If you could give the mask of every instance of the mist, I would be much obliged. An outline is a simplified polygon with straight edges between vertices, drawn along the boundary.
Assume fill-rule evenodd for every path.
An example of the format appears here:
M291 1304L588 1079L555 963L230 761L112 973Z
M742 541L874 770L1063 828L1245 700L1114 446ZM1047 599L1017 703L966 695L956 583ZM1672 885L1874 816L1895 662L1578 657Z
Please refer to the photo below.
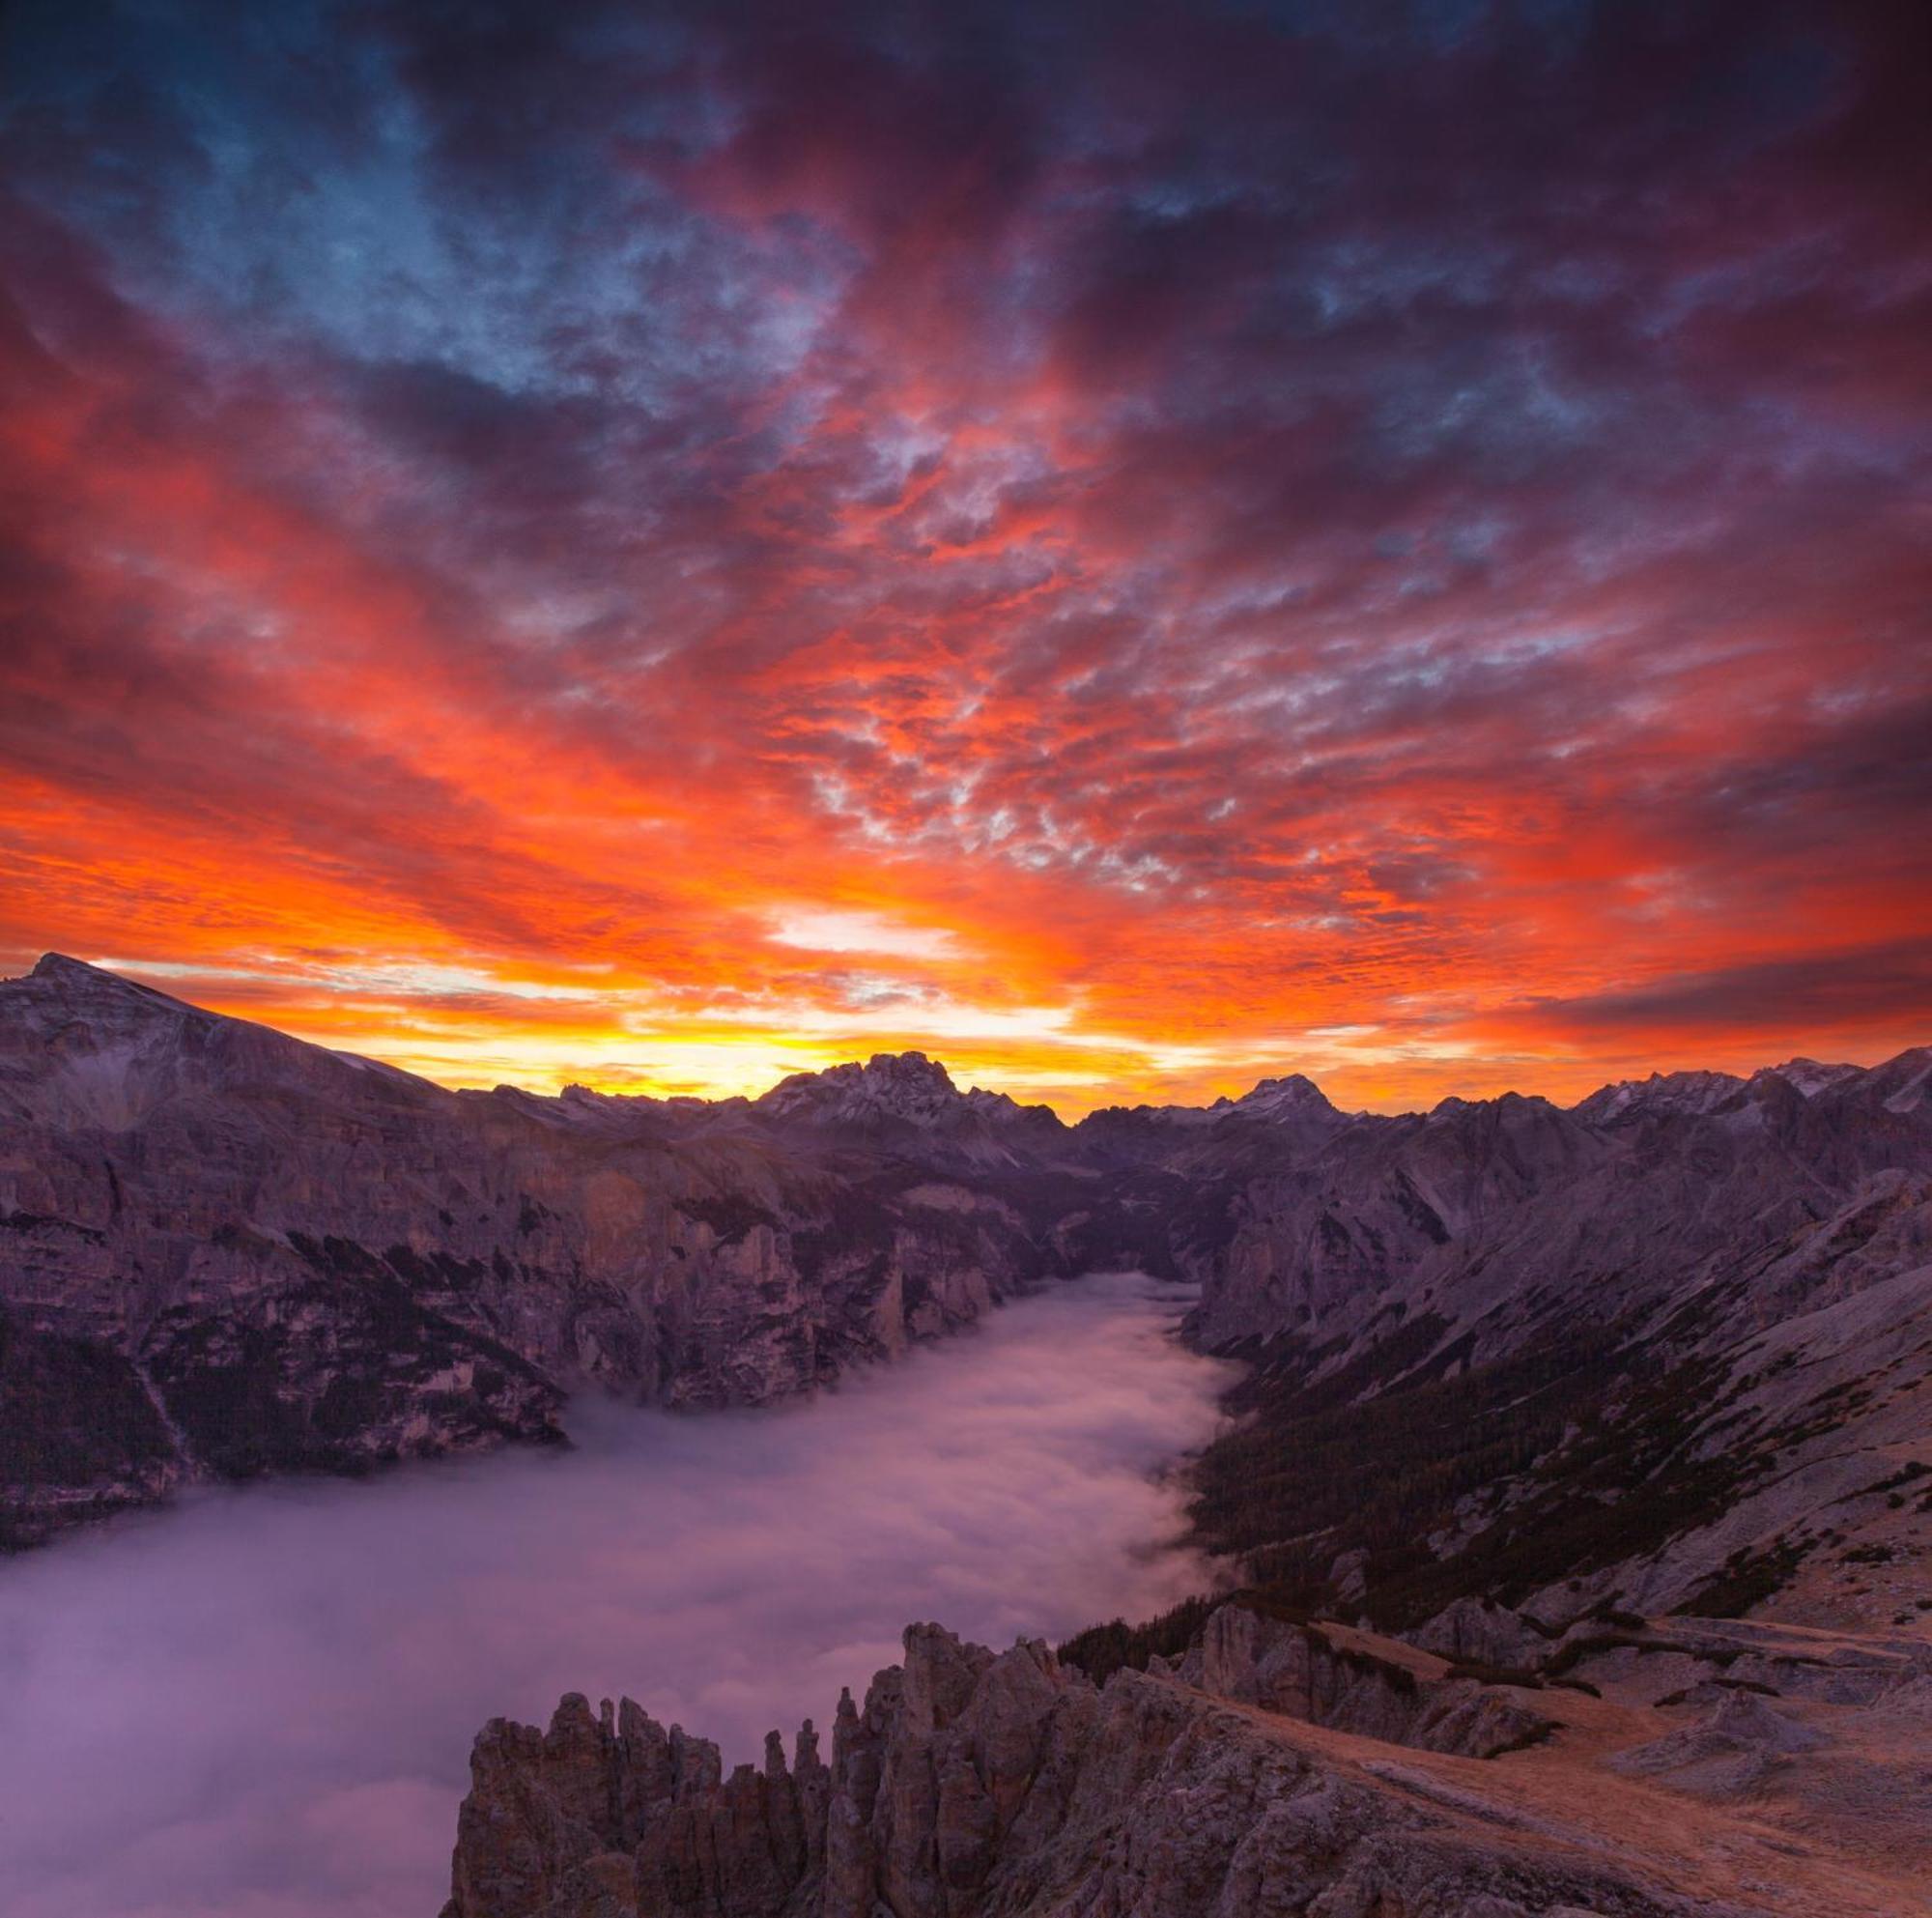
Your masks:
M1062 1286L1001 1310L980 1327L807 1401L764 1411L683 1417L581 1400L569 1419L578 1449L413 1467L369 1482L303 1481L208 1493L0 1566L0 1911L25 1918L433 1918L446 1894L449 1849L472 1735L497 1713L544 1723L562 1691L633 1696L658 1718L721 1740L726 1763L753 1757L767 1729L828 1723L838 1692L896 1659L901 1626L927 1617L992 1645L1154 1612L1213 1582L1213 1568L1179 1546L1182 1494L1161 1468L1210 1437L1227 1368L1185 1351L1171 1334L1180 1294L1118 1274Z

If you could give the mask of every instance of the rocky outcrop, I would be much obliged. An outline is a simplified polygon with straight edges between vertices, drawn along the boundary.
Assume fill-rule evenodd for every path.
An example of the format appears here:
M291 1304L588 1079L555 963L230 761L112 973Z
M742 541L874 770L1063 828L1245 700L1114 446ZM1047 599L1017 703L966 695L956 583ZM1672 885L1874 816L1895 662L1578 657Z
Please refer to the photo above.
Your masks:
M1408 1636L1417 1646L1448 1661L1503 1670L1536 1669L1548 1655L1553 1635L1520 1614L1487 1597L1461 1597Z
M1349 1654L1420 1672L1424 1718L1446 1698L1428 1656L1384 1640L1345 1648L1326 1627L1305 1638L1236 1608L1181 1667L1119 1672L1100 1689L1036 1642L996 1654L929 1624L908 1629L904 1664L878 1675L863 1705L841 1699L828 1766L807 1726L790 1765L775 1733L762 1763L722 1775L714 1749L659 1728L630 1703L595 1716L582 1698L566 1698L548 1732L494 1722L477 1741L444 1918L992 1918L1081 1912L1129 1918L1744 1918L1776 1910L1912 1911L1916 1823L1893 1820L1906 1851L1897 1879L1884 1880L1814 1841L1793 1854L1775 1904L1760 1901L1759 1827L1731 1821L1726 1787L1670 1781L1711 1744L1762 1746L1763 1703L1725 1705L1719 1730L1662 1750L1655 1740L1608 1765L1597 1754L1665 1730L1671 1719L1565 1691L1541 1741L1482 1763L1435 1744L1385 1740L1421 1723L1389 1703L1402 1688L1335 1669ZM1824 1750L1830 1736L1792 1719L1773 1741L1784 1752ZM1313 1675L1318 1717L1297 1708Z
M790 1765L776 1733L769 1739L762 1766L741 1765L725 1776L716 1745L660 1726L629 1701L593 1718L586 1700L575 1694L562 1701L546 1732L496 1720L478 1739L471 1760L473 1788L461 1812L451 1909L463 1912L647 1910L665 1913L781 1912L797 1887L822 1875L831 1778L809 1722L801 1731Z
M1666 1776L1677 1789L1721 1798L1739 1796L1758 1789L1779 1766L1794 1756L1814 1750L1824 1742L1824 1734L1779 1710L1752 1692L1715 1688L1702 1702L1707 1708L1694 1724L1668 1732L1657 1740L1621 1754L1613 1761L1619 1769L1634 1774Z
M1426 1750L1487 1760L1549 1736L1554 1723L1524 1690L1459 1675L1451 1662L1330 1623L1275 1618L1244 1602L1223 1605L1208 1617L1198 1658L1199 1683L1209 1693L1303 1720Z

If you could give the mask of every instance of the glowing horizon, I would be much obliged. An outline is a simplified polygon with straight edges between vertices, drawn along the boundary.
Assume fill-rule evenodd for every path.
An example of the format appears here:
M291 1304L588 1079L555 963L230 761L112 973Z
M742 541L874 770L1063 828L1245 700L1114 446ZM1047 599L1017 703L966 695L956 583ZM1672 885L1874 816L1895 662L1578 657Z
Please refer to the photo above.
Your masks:
M1026 1063L1005 1066L971 1042L959 1052L934 1051L931 1034L873 1036L846 1030L817 1040L791 1035L775 1044L767 1035L692 1040L687 1033L640 1040L633 1056L615 1056L578 1070L586 1054L566 1041L549 1057L544 1043L517 1030L506 1046L485 1036L458 1034L418 1053L395 1050L396 1023L393 1011L359 1042L327 1015L312 1024L298 1008L293 1016L271 1017L249 995L232 996L236 975L164 964L142 967L104 954L83 960L212 1011L274 1026L299 1039L399 1068L449 1089L491 1090L505 1086L551 1096L576 1085L601 1094L755 1098L792 1074L865 1061L879 1053L922 1052L946 1067L962 1092L980 1085L1028 1103L1049 1103L1068 1124L1104 1105L1143 1102L1139 1097L1122 1099L1105 1080L1086 1094L1080 1082ZM1226 1058L1183 1064L1168 1054L1154 1061L1162 1070L1157 1095L1147 1102L1200 1105L1251 1091L1261 1080L1300 1071L1345 1110L1419 1110L1397 1097L1355 1099L1337 1095L1337 1087L1372 1082L1373 1068L1350 1060L1338 1043L1350 1035L1316 1035L1294 1055L1280 1059L1264 1050L1242 1067ZM1591 1073L1572 1082L1560 1062L1544 1061L1559 1074L1540 1084L1503 1083L1435 1095L1483 1098L1513 1090L1570 1104L1607 1082ZM1650 1071L1728 1071L1739 1076L1804 1055L1788 1053L1777 1058L1737 1059L1719 1067L1703 1060L1634 1069L1629 1076L1647 1076ZM690 1046L698 1076L680 1076L675 1068L680 1046ZM959 1059L991 1057L983 1074L961 1069ZM1889 1054L1824 1062L1874 1066ZM738 1065L736 1072L720 1070L726 1057ZM191 990L197 983L230 991ZM274 986L272 974L248 984Z
M1059 1107L1208 1099L1303 1070L1341 1105L1391 1109L1513 1089L1561 1100L1655 1069L1750 1070L1799 1053L1870 1063L1932 1037L1932 260L1915 25L1847 8L1400 11L1375 28L1244 8L968 9L901 31L872 10L507 10L487 29L434 9L180 4L76 18L50 4L8 10L0 201L0 974L56 949L449 1084L731 1094L873 1050L923 1049L971 1082Z

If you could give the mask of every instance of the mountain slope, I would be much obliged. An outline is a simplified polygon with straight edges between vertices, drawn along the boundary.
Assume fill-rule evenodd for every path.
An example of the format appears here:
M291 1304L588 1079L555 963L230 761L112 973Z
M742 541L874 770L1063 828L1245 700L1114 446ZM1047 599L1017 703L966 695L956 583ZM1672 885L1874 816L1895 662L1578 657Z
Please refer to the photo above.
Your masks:
M751 1102L459 1093L203 1010L53 955L0 989L0 1519L13 1543L167 1491L188 1474L338 1469L509 1440L554 1444L563 1395L589 1383L672 1404L760 1403L966 1322L1016 1289L1058 1274L1122 1264L1199 1282L1192 1339L1252 1362L1241 1421L1200 1465L1203 1534L1302 1601L1367 1603L1391 1622L1477 1590L1529 1600L1559 1573L1667 1605L1795 1577L1922 1431L1920 1324L1932 1253L1932 1050L1866 1070L1800 1060L1750 1076L1684 1073L1603 1089L1569 1110L1516 1094L1399 1116L1342 1113L1297 1074L1206 1108L1115 1108L1069 1127L908 1052L796 1075Z
M854 1360L880 1357L965 1320L1056 1266L1049 1190L1003 1197L970 1182L988 1121L983 1103L942 1088L957 1123L930 1134L915 1125L868 1141L781 1107L453 1092L190 1006L55 955L27 978L0 985L0 1529L24 1543L69 1521L160 1496L188 1474L339 1469L513 1439L554 1443L563 1392L589 1382L676 1404L755 1402L820 1384Z
M1897 1606L1878 1588L1820 1573L1833 1554L1907 1558L1932 1546L1923 1509L1897 1495L1896 1474L1923 1463L1932 1432L1932 1128L1922 1049L1872 1070L1809 1074L1810 1093L1778 1070L1687 1099L1667 1080L1565 1112L1512 1098L1340 1132L1319 1156L1247 1183L1224 1252L1208 1267L1195 1335L1257 1363L1239 1398L1251 1417L1203 1461L1201 1518L1208 1537L1300 1603L1364 1605L1385 1623L1412 1625L1458 1596L1498 1596L1566 1617L1583 1603L1740 1609L1795 1585L1819 1621L1883 1625Z

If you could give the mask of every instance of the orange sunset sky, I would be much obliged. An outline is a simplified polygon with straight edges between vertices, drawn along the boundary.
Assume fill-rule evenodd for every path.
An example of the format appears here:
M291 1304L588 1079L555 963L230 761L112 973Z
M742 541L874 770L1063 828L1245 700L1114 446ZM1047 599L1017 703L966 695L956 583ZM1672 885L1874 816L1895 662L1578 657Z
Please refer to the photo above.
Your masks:
M872 1050L923 1047L973 1081L1061 1107L1211 1096L1299 1069L1344 1104L1397 1107L1514 1088L1566 1098L1652 1067L1750 1067L1800 1052L1867 1061L1932 1039L1932 201L1916 95L1928 50L1909 10L1764 6L1591 10L967 9L888 35L867 9L570 10L493 36L423 7L196 16L99 41L51 11L8 25L0 197L0 973L57 948L213 1006L459 1084L725 1093Z

